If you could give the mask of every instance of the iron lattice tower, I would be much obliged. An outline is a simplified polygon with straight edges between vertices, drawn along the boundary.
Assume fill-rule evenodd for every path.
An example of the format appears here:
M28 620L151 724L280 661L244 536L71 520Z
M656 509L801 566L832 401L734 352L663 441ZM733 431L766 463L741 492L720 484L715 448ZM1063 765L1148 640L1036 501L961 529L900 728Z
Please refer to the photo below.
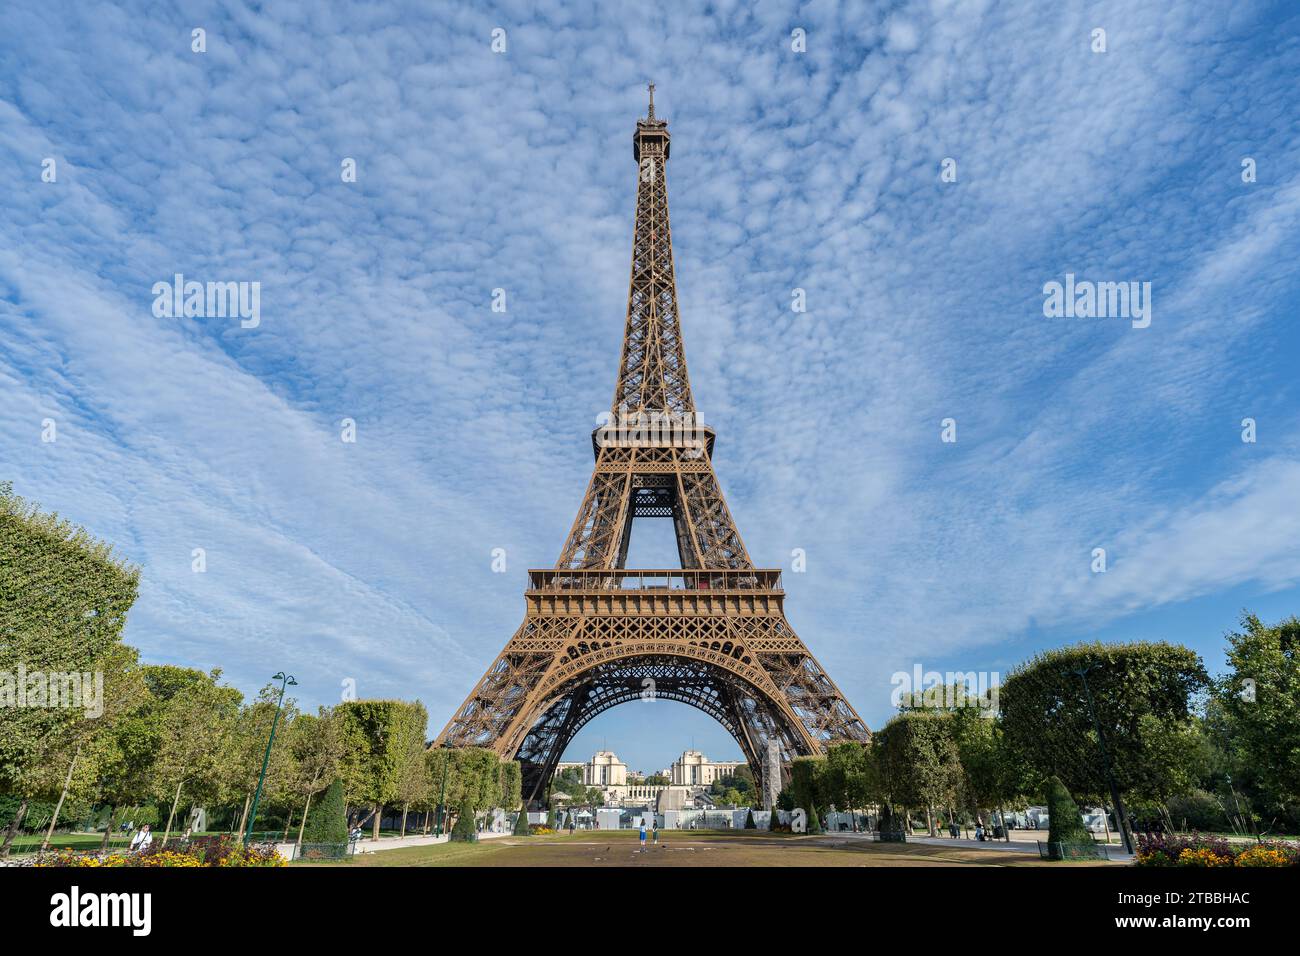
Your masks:
M615 428L598 428L592 436L596 467L555 568L529 570L525 620L435 741L435 746L483 746L522 763L525 800L537 802L572 736L597 715L623 702L660 698L689 703L718 720L737 740L758 781L768 740L776 740L785 763L794 755L819 753L834 740L869 741L865 725L786 620L779 569L754 569L712 467L714 432L699 422L691 392L678 309L665 173L671 145L666 121L655 117L652 84L647 118L638 121L632 146L639 173L630 283L623 345L611 416ZM626 564L633 520L669 516L674 522L680 569L631 571Z

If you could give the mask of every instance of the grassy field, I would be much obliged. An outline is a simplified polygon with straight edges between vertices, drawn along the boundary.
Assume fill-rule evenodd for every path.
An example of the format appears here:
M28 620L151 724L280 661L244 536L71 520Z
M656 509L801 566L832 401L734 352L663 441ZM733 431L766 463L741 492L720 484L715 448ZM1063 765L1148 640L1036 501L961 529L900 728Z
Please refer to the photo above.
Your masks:
M51 849L100 850L103 839L103 833L55 833L50 842ZM40 846L44 837L40 834L20 834L14 840L11 851L14 855L35 852ZM123 849L128 847L132 833L115 833L110 840L109 849ZM254 834L254 840L280 841L282 835L279 831L264 833L260 831ZM154 842L156 846L163 838L163 829L154 830ZM174 830L171 838L173 842L178 842L184 830ZM197 835L205 836L218 834L205 832Z
M628 830L485 840L475 844L443 844L396 849L360 855L340 863L298 863L293 866L367 867L372 866L488 866L511 867L563 866L599 867L606 866L807 866L830 867L879 866L1083 866L1107 864L1088 862L1062 864L1041 862L1035 853L907 844L884 844L834 836L799 836L740 831L709 833L662 832L659 845L640 853L636 831Z

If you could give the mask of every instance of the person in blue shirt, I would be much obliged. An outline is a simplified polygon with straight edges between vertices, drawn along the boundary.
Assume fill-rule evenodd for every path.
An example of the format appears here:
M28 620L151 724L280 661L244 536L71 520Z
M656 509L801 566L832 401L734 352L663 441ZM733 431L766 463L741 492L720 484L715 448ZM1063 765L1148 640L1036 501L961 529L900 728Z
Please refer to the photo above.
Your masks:
M640 846L642 853L645 850L647 837L647 828L643 817L640 824L639 833Z

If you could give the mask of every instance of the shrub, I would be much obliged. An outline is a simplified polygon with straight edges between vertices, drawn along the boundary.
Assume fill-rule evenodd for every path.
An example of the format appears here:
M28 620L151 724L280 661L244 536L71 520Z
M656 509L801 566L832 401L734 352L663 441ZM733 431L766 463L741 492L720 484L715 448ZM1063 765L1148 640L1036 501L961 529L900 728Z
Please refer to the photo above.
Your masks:
M516 836L526 836L530 835L530 827L528 821L527 808L522 806L516 818L513 833Z
M1081 813L1069 792L1057 776L1051 776L1047 782L1045 802L1047 806L1049 818L1049 844L1090 844L1094 842L1092 836L1083 824Z
M1226 830L1230 824L1218 800L1207 791L1196 789L1185 795L1170 798L1167 805L1169 815L1178 829L1203 830Z
M454 826L449 839L453 842L477 842L478 836L476 827L475 814L472 803L467 798L462 803Z
M302 834L302 843L307 844L346 844L349 838L342 781L335 780L324 792L320 799L311 807Z
M747 814L744 826L745 829L756 829L756 824L753 813L752 808L747 811Z

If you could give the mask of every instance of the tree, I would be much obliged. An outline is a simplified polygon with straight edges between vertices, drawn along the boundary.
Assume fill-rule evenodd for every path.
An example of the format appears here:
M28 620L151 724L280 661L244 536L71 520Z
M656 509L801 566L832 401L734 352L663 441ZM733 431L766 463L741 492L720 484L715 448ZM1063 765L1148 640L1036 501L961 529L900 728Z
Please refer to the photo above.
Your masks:
M1220 777L1233 796L1243 790L1269 817L1280 817L1293 825L1300 824L1300 619L1293 616L1267 627L1256 615L1245 614L1241 621L1242 631L1229 633L1227 656L1232 672L1216 684L1214 725L1227 757L1225 771Z
M1006 824L1006 807L1010 804L1028 803L1019 796L1029 789L1007 751L999 721L984 717L976 708L964 708L952 713L953 728L962 774L960 793L965 808L981 820L983 809L997 810L1003 822L1005 839L1010 839Z
M398 764L396 771L397 780L395 797L402 807L400 835L405 836L409 810L414 805L418 806L431 799L432 781L425 755L424 729L427 723L427 713L422 704L417 701L414 706L418 708L409 718L400 724L403 734L402 740L396 743Z
M873 749L877 753L887 802L925 809L930 835L937 835L936 809L952 805L959 794L962 782L961 764L951 714L931 711L907 711L896 716L873 736Z
M514 836L527 836L531 835L528 819L527 807L521 807L516 817L513 832Z
M449 837L452 842L477 842L478 838L475 817L475 811L471 801L467 798L461 802L456 822Z
M754 817L752 807L747 812L744 827L746 829L756 829L756 823Z
M106 802L109 808L101 847L106 849L113 834L118 808L135 804L149 797L152 792L160 735L159 726L162 715L162 705L149 690L146 682L143 703L104 728L98 738L96 799Z
M1078 807L1067 789L1058 777L1052 776L1047 779L1045 797L1049 818L1049 844L1089 844L1093 842L1091 835L1085 827Z
M1044 652L1012 672L1000 689L1003 734L1012 757L1040 781L1057 775L1069 791L1087 800L1105 800L1110 796L1097 726L1101 727L1115 781L1121 793L1163 801L1186 785L1184 776L1156 751L1167 747L1168 737L1186 733L1197 702L1208 686L1208 677L1200 658L1188 648L1166 643L1105 644L1094 642ZM1080 672L1084 670L1093 705L1091 709Z
M816 811L819 806L824 807L827 799L824 790L824 780L827 758L819 756L814 757L802 756L794 758L791 764L791 774L790 791L796 807L804 808L808 812L809 832L820 832L820 818ZM818 829L813 829L815 820Z
M294 795L304 803L298 838L300 844L303 840L303 833L313 798L326 780L336 780L343 749L340 722L331 710L320 706L317 715L301 715L287 728L288 748L293 757L294 776L291 785ZM344 804L344 828L346 832L346 807L342 795L342 786L340 782L340 802Z
M97 708L97 716L87 715L71 724L52 744L42 765L33 769L27 779L27 795L55 801L46 821L46 832L42 847L46 847L54 830L69 809L79 806L87 807L98 794L100 781L110 772L115 755L115 730L122 720L144 705L149 697L138 663L138 652L130 646L119 643L112 646L97 666L102 674L102 699ZM136 787L136 796L143 795L144 787ZM27 824L33 823L29 812Z
M243 808L237 832L244 833L248 824L247 816L259 781L273 724L278 727L267 767L265 794L278 791L283 795L289 788L289 779L294 776L291 741L293 737L292 725L296 715L296 702L289 697L284 700L281 714L277 723L276 715L280 702L280 687L272 682L261 689L256 699L241 708L230 729L223 767L222 782L223 792L237 800L243 798Z
M64 698L72 688L71 675L93 674L119 640L126 616L138 593L139 571L113 555L111 547L54 514L47 514L12 493L12 484L4 481L0 485L0 653L0 790L20 795L20 806L0 845L0 857L5 857L26 812L28 790L49 789L45 781L31 782L31 774L44 775L61 749L67 753L69 737L77 723L85 719L85 709L74 706L18 706L20 700L39 690L42 704L50 691Z
M344 701L338 708L344 745L340 771L348 804L370 806L373 838L378 838L383 807L397 798L401 777L411 753L409 742L413 735L423 736L428 715L422 704L393 700Z
M162 846L168 842L182 791L188 783L194 793L214 792L223 774L222 758L228 751L226 744L238 715L242 695L234 688L218 685L221 670L215 669L209 674L189 670L187 685L182 689L165 689L173 695L162 701L157 716L159 749L154 767L154 796L161 800L170 800L170 809ZM170 677L184 669L147 667L146 675Z
M868 803L869 777L867 751L860 743L849 741L830 745L827 750L826 764L823 785L828 802L841 811L849 812ZM854 829L858 828L854 820Z
M520 806L522 801L521 791L522 781L520 765L518 761L509 760L500 762L500 790L499 805L506 810L510 810Z
M300 830L299 843L314 844L346 844L349 839L343 783L336 778L326 789L321 797L305 816L304 825Z

